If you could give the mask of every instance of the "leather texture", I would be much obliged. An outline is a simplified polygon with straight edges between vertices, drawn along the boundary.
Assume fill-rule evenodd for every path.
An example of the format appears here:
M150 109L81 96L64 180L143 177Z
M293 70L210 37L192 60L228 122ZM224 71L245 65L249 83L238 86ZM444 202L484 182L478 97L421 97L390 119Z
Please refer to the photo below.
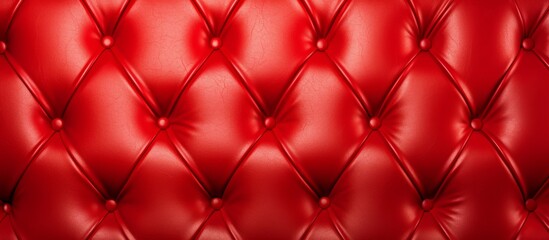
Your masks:
M549 0L162 0L1 0L0 11L0 239L456 239L549 239Z

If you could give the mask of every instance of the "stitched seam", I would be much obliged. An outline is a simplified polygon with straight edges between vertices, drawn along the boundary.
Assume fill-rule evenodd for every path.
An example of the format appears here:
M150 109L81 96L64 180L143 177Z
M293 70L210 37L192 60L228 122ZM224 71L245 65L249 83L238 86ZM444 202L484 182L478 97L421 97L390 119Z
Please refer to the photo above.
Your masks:
M219 30L219 34L220 36L224 29L224 28L228 22L234 15L236 12L237 6L243 1L235 0L231 6L229 7L229 11L221 26Z
M518 237L526 223L528 219L531 215L532 214L526 214L526 216L522 222L519 226L515 234L513 234L513 239L518 239Z
M208 215L204 220L199 226L199 227L195 232L191 238L192 239L198 239L198 237L200 237L204 230L206 224L216 211L212 209Z
M311 187L314 186L307 180L310 178L304 178L307 176L306 174L301 172L301 171L297 166L290 154L284 145L276 135L273 131L272 133L275 139L279 146L279 148L283 154L294 170L296 174L313 195L319 198L320 194L315 191L315 188Z
M346 162L344 166L337 176L336 177L331 187L330 188L330 194L336 186L340 179L351 165L355 162L359 154L364 148L364 146L366 142L371 135L373 131L369 131L364 139L363 139L359 145Z
M418 15L417 10L411 0L406 0L406 1L415 21L416 26L421 36L425 35L424 34Z
M421 222L422 221L424 216L425 216L425 211L422 211L419 218L418 219L418 220L413 229L410 233L406 239L410 240L414 238L413 237L417 231Z
M471 130L463 143L452 161L449 166L448 169L443 176L443 178L440 182L440 184L435 188L437 189L434 196L435 199L439 197L439 196L443 190L447 186L447 182L450 178L450 177L454 172L457 168L456 167L457 163L469 141L473 133L473 130Z
M321 209L317 209L316 213L315 213L311 223L309 224L308 225L304 232L301 235L300 240L305 240L305 238L312 230L312 228L317 219L322 211Z
M126 0L118 17L116 22L115 23L112 31L113 33L117 31L116 30L119 24L122 20L123 17L126 16L129 8L129 5L133 4L136 1L132 2L131 0Z
M202 19L204 23L205 23L208 30L211 34L215 34L214 33L213 27L212 27L210 22L208 21L205 13L203 7L196 1L198 0L192 0L190 1L195 9L195 10Z
M436 222L438 226L442 231L447 239L453 239L450 236L449 232L444 228L442 224L435 215L436 214L431 213L431 217L432 216L434 221Z
M134 173L139 166L144 160L146 156L150 153L155 142L161 131L162 130L158 130L152 138L145 144L143 149L139 154L137 158L132 166L130 171L127 176L123 182L122 186L119 191L116 197L116 200L119 200L121 198L134 174Z
M122 230L123 233L125 238L128 239L135 239L135 237L134 237L125 223L122 217L118 212L114 212L114 215L115 219L119 225Z
M10 193L10 199L8 200L13 200L13 197L20 183L20 182L26 173L30 166L38 157L44 150L47 145L51 139L52 139L56 132L52 132L49 136L40 140L33 149L30 160L16 181L13 188Z
M109 213L108 211L107 211L100 220L91 226L91 227L86 234L85 234L83 239L91 239L97 232L101 224L105 219Z
M412 64L415 60L419 54L421 52L417 52L404 66L398 73L397 76L393 82L390 87L384 95L382 99L383 99L381 105L378 110L378 114L375 116L382 116L382 114L384 114L386 106L400 86L405 77L405 73L411 68Z
M363 98L363 95L360 94L360 92L354 83L345 73L342 67L343 66L338 65L331 57L330 55L326 54L328 58L338 71L338 72L344 80L348 88L350 88L351 92L352 92L354 97L356 100L362 107L368 116L372 116L370 113L370 111L366 102Z
M104 52L106 50L102 50L100 53L93 58L90 58L91 61L90 61L85 65L83 69L77 77L75 83L76 81L76 84L68 98L66 103L61 113L61 118L65 113L68 107L76 93L79 89L82 84L83 81L87 76L91 70L95 65L100 57Z
M105 35L105 33L104 29L102 29L100 24L97 18L93 13L90 6L89 5L85 0L80 0L80 2L86 13L92 20L95 26L98 30L101 35Z
M170 105L169 111L168 112L167 117L171 116L177 105L181 97L186 90L188 86L189 86L191 81L193 81L195 77L209 59L212 54L215 51L211 50L208 55L200 62L188 73L187 77L184 77L184 81L176 97Z
M152 98L150 94L145 94L145 90L148 93L146 85L137 80L137 77L133 75L133 73L126 67L122 61L114 51L111 51L112 55L115 60L125 73L127 78L123 78L128 81L127 82L135 91L139 97L145 104L150 112L151 112L153 116L159 116L160 111L158 106Z
M254 141L247 149L237 163L237 164L233 170L230 174L226 182L223 187L223 189L221 195L222 197L224 194L226 189L236 173L239 168L240 170L240 166L244 164L249 158L251 154L256 148L257 145L266 132L267 131L263 131Z
M547 8L544 13L542 17L539 20L534 26L531 31L530 35L532 35L536 32L538 28L541 24L546 18L549 12L549 8Z
M439 23L445 19L449 14L451 6L454 4L454 0L449 0L442 6L433 19L436 21L432 21L430 25L427 27L425 37L431 37L431 36L437 29L440 25Z
M182 152L181 152L184 148L180 142L173 138L169 132L167 132L167 134L168 140L176 151L176 152L178 156L178 160L182 162L191 175L201 188L207 196L212 196L206 187L206 185L199 176L193 169L188 161Z
M13 24L16 14L18 14L21 4L22 6L23 0L19 0L19 1L16 5L12 11L12 15L11 13L10 19L6 28L5 35L7 38L8 33L10 30Z
M481 132L483 136L487 139L489 143L491 143L499 158L507 170L512 176L513 179L519 190L522 195L522 196L524 200L527 194L527 193L522 184L520 183L524 182L520 178L512 164L507 157L503 151L503 149L493 138L488 135L488 133L482 132Z
M266 112L260 97L257 97L255 93L251 90L251 88L244 77L242 73L227 57L227 56L220 51L220 53L223 57L230 70L234 73L236 73L237 81L241 84L245 91L251 98L257 110L258 109L262 115L266 116Z
M344 230L339 222L332 209L328 209L325 211L327 211L329 218L333 226L336 230L338 234L341 238L342 240L349 239L345 236L344 231Z
M309 20L311 23L314 31L317 33L319 32L320 28L318 25L319 24L313 17L313 16L310 4L304 0L299 0L299 3L301 3L302 7L305 11L308 16Z
M42 110L47 116L50 120L54 114L53 110L47 101L45 96L42 93L35 83L31 80L29 76L25 73L25 78L22 73L19 73L18 68L23 72L25 71L19 65L15 66L16 62L11 60L6 51L5 55L6 61L10 66L11 68L21 81L33 97ZM42 98L45 102L41 101Z
M490 111L493 106L494 102L498 99L504 86L508 81L505 81L510 78L508 77L510 70L516 67L518 59L523 51L519 50L508 67L506 69L502 75L502 76L498 81L498 82L492 90L492 93L487 102L483 111L480 116L485 117Z
M8 219L13 232L15 235L17 239L22 239L17 230L15 227L15 225L13 221L13 218L9 217L6 219Z
M225 211L223 211L222 210L221 215L225 221L225 225L227 226L227 229L229 229L229 234L230 232L234 240L239 239L241 239L237 236L240 236L236 230L236 229L230 219L228 215L225 215Z
M399 157L395 147L391 144L387 138L378 130L379 134L384 141L388 147L394 158L398 165L404 174L405 178L411 183L416 191L416 192L420 198L424 198L422 192L419 187L419 183L416 182L416 178L415 176L405 165L401 158Z
M523 32L523 34L526 33L526 25L523 17L522 14L521 10L516 0L511 1L514 3L515 9L516 10L521 23L522 28Z
M348 6L350 2L350 0L342 0L338 6L337 5L336 11L333 17L330 22L326 31L326 35L328 35L333 27L336 21L337 21L342 18L342 13L344 12L344 8L346 10L345 6Z
M274 111L273 115L278 115L285 104L287 100L287 96L291 91L297 85L298 79L300 75L303 71L310 58L313 56L316 51L311 51L305 58L297 68L290 76L290 80L289 81L288 80L286 86L282 89L285 89L285 91L281 93L277 104Z
M59 137L69 157L71 162L74 164L75 168L76 171L80 173L79 175L83 176L82 179L83 180L89 184L96 193L97 194L104 199L106 199L106 195L100 190L106 190L95 185L88 173L83 168L82 164L77 160L67 144L61 135L59 135Z
M445 65L444 63L433 54L430 51L429 54L430 56L434 61L441 69L450 79L450 81L466 105L469 111L470 115L473 115L474 112L470 100L467 98L465 93L462 87L453 75L451 74L449 66Z
M549 176L546 177L546 178L539 189L538 190L534 195L533 198L535 198L539 197L539 193L540 195L542 191L543 190L547 187L549 187Z

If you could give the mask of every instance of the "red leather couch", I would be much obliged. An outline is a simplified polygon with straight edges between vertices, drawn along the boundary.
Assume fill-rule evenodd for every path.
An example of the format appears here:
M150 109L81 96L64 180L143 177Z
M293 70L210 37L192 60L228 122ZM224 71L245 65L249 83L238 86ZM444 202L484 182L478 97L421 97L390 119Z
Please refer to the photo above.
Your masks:
M549 1L539 0L169 0L1 0L0 9L0 239L470 239L549 239Z

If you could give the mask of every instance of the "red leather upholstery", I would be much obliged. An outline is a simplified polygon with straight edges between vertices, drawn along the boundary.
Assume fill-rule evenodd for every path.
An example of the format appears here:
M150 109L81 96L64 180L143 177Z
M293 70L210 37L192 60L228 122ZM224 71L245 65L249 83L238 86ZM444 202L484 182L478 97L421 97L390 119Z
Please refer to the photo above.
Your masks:
M549 0L233 0L1 0L0 5L0 127L0 239L398 239L549 239Z

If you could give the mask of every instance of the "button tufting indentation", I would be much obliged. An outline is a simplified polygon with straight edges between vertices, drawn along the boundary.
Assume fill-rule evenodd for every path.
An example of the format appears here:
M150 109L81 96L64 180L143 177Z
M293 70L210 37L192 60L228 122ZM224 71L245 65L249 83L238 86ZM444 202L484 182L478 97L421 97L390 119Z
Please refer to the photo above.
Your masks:
M212 48L217 50L218 49L222 46L222 42L220 38L218 37L212 37L210 41L210 45Z
M12 209L10 204L6 203L3 205L3 210L6 214L10 214Z
M157 124L160 129L164 130L168 128L169 126L169 121L166 117L162 117L158 119Z
M110 36L103 36L101 40L102 45L106 48L111 48L114 44L114 39Z
M5 42L1 41L0 42L0 54L6 53L4 52L7 50L7 46Z
M221 208L223 204L222 200L219 198L213 198L211 201L211 207L215 209L216 210L222 209Z
M427 212L431 210L432 210L433 206L433 201L430 199L424 199L421 204L423 210Z
M110 199L106 201L105 206L106 210L110 212L112 212L117 209L117 204L115 200Z
M369 126L374 130L376 130L380 128L381 126L381 120L377 117L372 117L369 122Z
M426 51L430 49L431 47L431 41L429 39L425 38L420 41L419 45L421 49L421 50Z
M56 118L52 120L51 125L51 126L54 131L58 131L62 129L63 127L63 122L60 118Z
M531 212L536 210L537 206L537 202L533 199L529 199L525 202L525 206L528 211L532 211Z
M271 130L275 127L276 123L275 119L272 117L268 117L264 120L264 124L266 128L266 129Z
M525 38L522 42L522 47L526 50L532 50L534 48L535 44L534 40L530 38Z
M321 38L317 40L316 45L316 46L319 51L323 51L327 49L328 45L327 40L325 38Z
M483 125L483 124L482 120L481 120L477 118L476 118L472 120L470 126L471 124L471 126L474 130L479 131L482 129Z
M325 209L329 207L330 205L330 199L327 197L324 197L320 198L319 202L319 206L323 209Z

